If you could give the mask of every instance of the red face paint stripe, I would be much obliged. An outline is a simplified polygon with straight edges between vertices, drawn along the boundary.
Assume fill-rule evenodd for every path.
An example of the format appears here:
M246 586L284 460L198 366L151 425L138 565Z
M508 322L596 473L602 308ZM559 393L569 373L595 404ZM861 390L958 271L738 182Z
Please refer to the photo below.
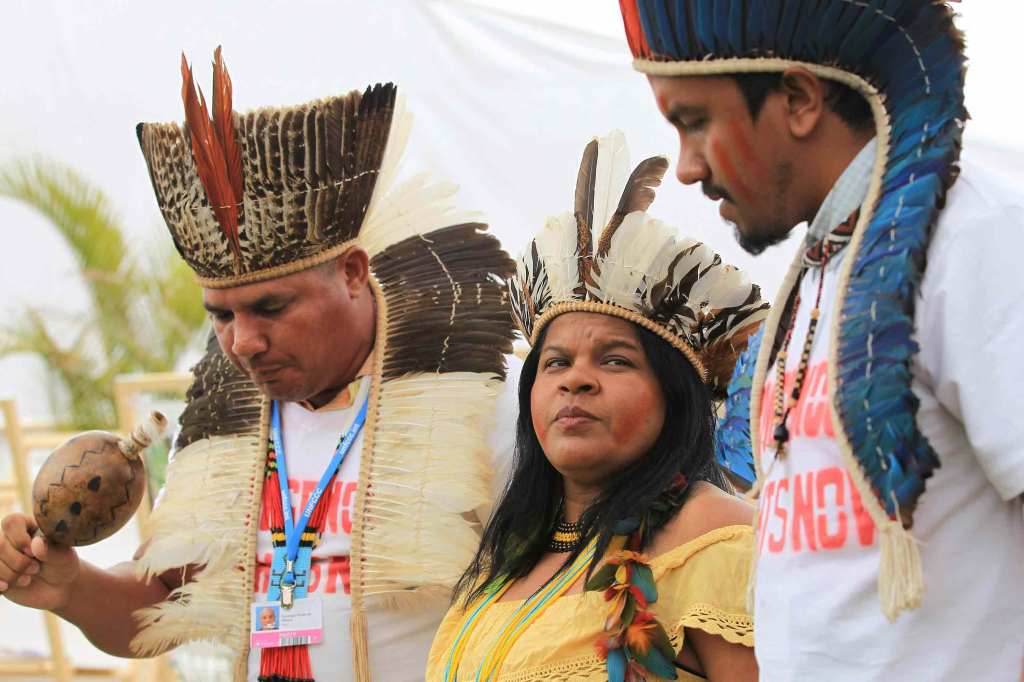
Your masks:
M659 110L663 112L667 112L668 108L668 101L667 96L663 93L661 93L656 96L656 102Z
M759 183L763 183L765 179L765 169L763 164L751 145L739 122L735 120L731 120L729 124L730 132L738 150L744 162L756 176Z
M742 199L747 202L751 202L753 198L752 192L745 184L739 176L735 166L723 146L716 138L711 141L711 149L717 163L721 167L726 179L729 183L728 191L733 191Z

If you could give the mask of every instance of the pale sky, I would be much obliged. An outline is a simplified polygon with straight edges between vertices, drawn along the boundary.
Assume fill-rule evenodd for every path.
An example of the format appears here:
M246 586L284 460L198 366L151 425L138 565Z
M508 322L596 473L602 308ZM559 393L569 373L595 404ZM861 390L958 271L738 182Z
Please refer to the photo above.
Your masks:
M958 3L959 25L967 36L967 52L970 60L966 88L966 97L973 121L968 127L969 134L1012 147L1024 154L1024 127L1020 122L1024 105L1024 88L1021 84L1020 31L1024 23L1024 3L1014 0L966 0ZM571 25L610 37L621 38L622 25L617 2L610 0L515 0L471 0L478 4L542 19Z
M286 3L269 0L177 0L173 13L160 5L119 0L76 3L57 0L6 0L0 32L0 60L5 66L5 82L0 91L0 161L37 154L69 164L108 194L136 252L168 243L133 131L138 121L180 120L178 56L186 51L202 84L209 83L211 49L221 43L236 86L235 109L291 104L379 81L399 82L418 116L407 165L411 169L429 168L461 185L460 204L484 211L493 231L514 254L547 216L565 209L566 189L574 182L580 147L590 137L618 127L626 132L634 157L676 153L676 137L658 113L644 79L630 69L617 2L608 0L296 0ZM973 118L966 129L965 159L989 163L1011 181L1024 182L1024 131L1017 123L1022 101L1014 51L1024 6L1010 0L969 0L959 5L971 59L966 99ZM69 251L46 222L22 205L0 201L0 228L5 236L5 265L0 270L0 315L12 320L26 305L41 307L50 319L74 321L88 304ZM656 214L709 244L773 295L791 253L781 247L755 259L741 252L699 189L668 181L659 192ZM30 414L43 411L39 375L22 357L0 361L0 394L17 394Z

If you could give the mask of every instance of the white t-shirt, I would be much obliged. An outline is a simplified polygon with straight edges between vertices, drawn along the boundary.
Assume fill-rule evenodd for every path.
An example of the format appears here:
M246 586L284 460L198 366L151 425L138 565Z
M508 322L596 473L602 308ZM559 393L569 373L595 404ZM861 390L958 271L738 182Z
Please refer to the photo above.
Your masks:
M351 613L349 557L351 546L352 517L358 482L363 439L360 433L343 462L335 481L321 542L313 550L308 596L321 598L323 606L324 642L308 648L315 680L319 682L347 682L354 679L351 667L352 655L349 622ZM318 482L338 443L339 438L352 422L368 388L369 378L365 378L358 397L349 408L311 411L295 403L284 403L282 411L283 436L293 510L301 510ZM373 679L385 682L411 682L423 679L427 656L435 632L446 610L446 604L414 611L368 609L369 654ZM512 456L516 417L518 413L516 389L521 365L515 358L509 358L508 379L499 395L494 429L490 437L495 468L495 496L502 489ZM266 601L273 550L266 514L262 509L257 540L257 562L254 601ZM257 682L261 650L252 649L249 654L248 681Z
M1024 251L1024 197L968 163L951 192L928 251L928 263L914 318L920 350L913 362L913 389L921 402L916 421L941 460L914 515L913 536L919 541L926 592L921 606L889 623L881 612L877 583L880 551L878 533L844 467L828 413L826 360L841 253L826 267L820 319L802 395L788 422L791 436L785 457L774 461L772 414L776 372L771 368L764 389L760 424L762 468L767 474L759 508L755 610L755 648L763 681L949 680L1021 680L1024 644L1024 421L1018 413L1024 404L1024 311L1024 280L1019 257ZM805 276L786 369L787 395L791 390L821 272L815 268Z

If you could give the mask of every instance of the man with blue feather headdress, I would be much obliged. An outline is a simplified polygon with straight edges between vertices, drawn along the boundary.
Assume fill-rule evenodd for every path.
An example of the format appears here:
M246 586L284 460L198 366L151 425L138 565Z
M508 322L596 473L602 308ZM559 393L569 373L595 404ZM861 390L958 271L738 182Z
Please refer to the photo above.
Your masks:
M1017 416L1024 365L1018 350L1024 319L1015 309L1024 296L1017 257L1024 249L1024 195L977 167L959 162L965 110L963 41L948 4L935 0L620 0L635 68L647 75L659 108L680 136L677 176L683 184L699 184L752 254L782 241L803 221L809 224L759 341L738 365L719 441L722 456L735 464L752 453L758 503L756 576L752 584L756 650L763 680L1018 679L1024 647L1024 421Z

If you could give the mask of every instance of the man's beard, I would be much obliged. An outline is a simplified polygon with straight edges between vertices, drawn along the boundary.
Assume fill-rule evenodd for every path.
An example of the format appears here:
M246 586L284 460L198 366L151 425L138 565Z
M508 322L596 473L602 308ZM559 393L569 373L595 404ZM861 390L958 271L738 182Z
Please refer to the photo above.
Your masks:
M752 255L759 255L768 248L786 241L794 226L781 221L769 224L763 224L749 234L743 232L737 224L730 221L725 222L733 229L736 241L744 250ZM781 217L784 213L785 202L784 198L792 183L792 166L786 162L776 166L775 181L772 197L772 214Z
M752 235L745 235L736 224L727 221L734 231L735 238L741 248L751 255L760 255L766 248L782 243L788 238L789 232L792 228L785 228L780 225L773 229L762 234Z

